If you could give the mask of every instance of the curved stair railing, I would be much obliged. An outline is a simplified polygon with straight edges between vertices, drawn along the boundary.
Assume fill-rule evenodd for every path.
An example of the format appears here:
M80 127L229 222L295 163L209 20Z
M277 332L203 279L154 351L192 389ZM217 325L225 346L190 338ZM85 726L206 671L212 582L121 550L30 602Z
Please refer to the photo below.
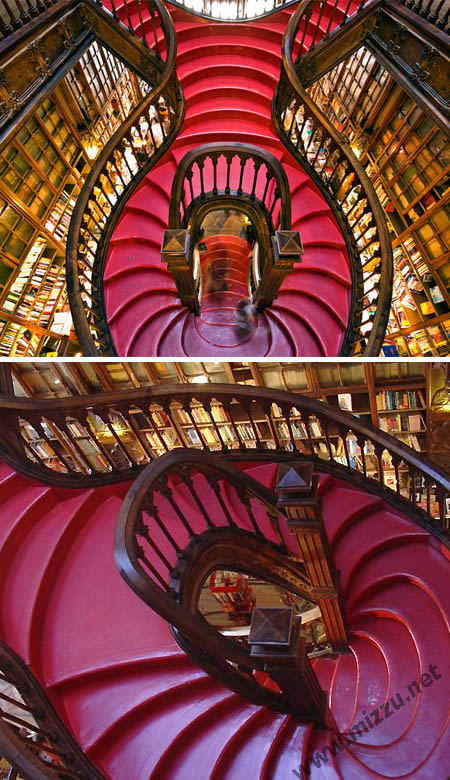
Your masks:
M70 306L78 339L85 355L114 355L115 351L104 312L102 276L109 240L126 202L143 178L169 148L182 126L185 107L183 94L176 75L176 37L171 17L161 0L143 0L137 3L139 24L137 30L153 58L150 91L108 142L91 169L74 208L68 234L66 262L66 277ZM134 30L130 13L126 3L128 28ZM118 19L117 4L112 3L114 16Z
M376 355L380 352L388 321L392 291L393 267L391 242L385 216L370 179L348 144L318 108L303 86L297 74L297 67L306 46L315 45L332 30L336 7L330 10L326 0L302 0L289 22L283 39L281 75L273 98L272 115L275 128L281 140L311 177L327 200L339 224L346 242L352 273L352 299L349 322L341 350L341 355ZM311 23L313 13L315 21Z
M227 637L206 621L199 611L198 600L205 577L218 568L224 567L254 575L309 600L313 591L304 566L287 548L289 530L285 512L277 508L277 496L256 480L213 454L183 449L167 454L151 464L140 474L124 499L115 532L115 560L121 575L134 592L152 609L171 624L182 647L211 674L240 694L255 702L282 712L292 712L292 705L285 693L268 688L265 675L263 685L255 673L267 671L265 663L251 654L249 645ZM325 723L325 696L317 682L313 682L314 694L318 694L316 722ZM302 641L303 660L308 675L315 678ZM297 717L302 717L302 703L298 702ZM312 713L304 711L303 716L308 719Z
M169 451L181 447L218 452L230 460L261 461L312 460L317 471L330 474L376 495L410 517L443 542L448 542L450 481L447 473L422 455L386 433L347 412L302 395L278 390L222 384L187 384L59 399L37 400L1 396L0 457L20 472L46 483L68 487L109 484L130 479L149 463Z
M34 780L48 780L52 778L82 778L86 780L102 780L103 776L89 760L71 735L38 682L27 666L11 648L0 641L0 753L22 777ZM10 778L19 776L13 773Z
M171 189L168 230L163 239L162 260L167 263L177 285L177 291L182 302L198 314L200 309L199 293L200 287L199 274L195 272L199 264L195 262L195 248L200 236L202 222L208 212L225 206L244 212L253 224L258 250L258 267L254 273L253 300L259 310L270 304L276 296L283 281L295 263L301 260L302 248L298 231L291 231L291 203L288 178L279 161L270 153L259 147L242 143L212 143L200 146L188 152L180 162ZM287 230L291 244L295 241L295 248L284 252L279 245ZM183 246L183 252L168 252L164 247L171 246L173 237Z

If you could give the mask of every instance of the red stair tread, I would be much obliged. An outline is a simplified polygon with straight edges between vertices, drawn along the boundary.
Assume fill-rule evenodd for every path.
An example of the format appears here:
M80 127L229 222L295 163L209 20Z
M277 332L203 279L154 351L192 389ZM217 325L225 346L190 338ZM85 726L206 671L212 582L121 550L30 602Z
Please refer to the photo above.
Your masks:
M227 743L245 723L249 717L258 711L258 705L252 704L235 695L230 695L222 702L216 704L212 710L201 714L197 719L192 719L182 733L178 733L175 739L161 756L151 776L163 780L182 780L187 777L209 777L211 769Z
M220 686L210 678L202 678L185 691L181 688L174 692L170 692L156 700L153 705L144 705L136 712L130 714L126 721L120 723L120 727L101 743L90 753L100 767L105 768L111 777L118 780L127 777L137 780L148 780L162 752L179 732L197 716L212 709L215 704L230 696L230 692Z
M267 746L274 740L284 716L265 709L260 708L230 739L225 745L211 772L211 780L232 780L232 778L241 778L248 777L261 778Z
M43 578L50 563L56 567L55 553L67 527L74 521L79 520L79 512L85 508L90 495L87 491L53 507L46 496L47 511L43 514L39 513L38 521L27 530L27 534L20 547L16 543L9 561L9 569L1 591L2 629L8 637L8 642L25 661L31 662L31 654L37 650L32 633L33 618L35 620L36 598ZM15 598L17 592L21 593L21 607L19 612ZM35 555L39 549L39 558Z
M76 681L73 685L65 685L58 695L63 697L66 715L84 750L91 749L112 727L117 722L126 717L133 710L150 699L185 684L187 691L190 681L206 678L206 673L194 665L183 655L180 664L175 656L169 659L157 659L151 663L142 662L134 665L130 668L123 668Z

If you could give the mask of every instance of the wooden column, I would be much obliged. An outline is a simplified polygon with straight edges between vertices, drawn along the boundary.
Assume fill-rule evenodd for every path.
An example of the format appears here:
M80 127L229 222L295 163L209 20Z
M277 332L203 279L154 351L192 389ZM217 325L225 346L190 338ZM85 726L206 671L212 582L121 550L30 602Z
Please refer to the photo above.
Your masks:
M300 551L312 585L311 596L320 608L327 636L335 651L345 651L348 646L348 641L343 613L339 593L339 576L335 567L328 539L324 529L320 496L318 491L319 477L313 474L313 465L310 461L300 464L280 464L275 490L278 496L277 506L285 509L288 517L288 525L292 532L296 536Z
M305 640L300 635L301 618L295 618L293 608L284 607L282 608L257 608L253 609L249 640L251 657L263 661L267 672L280 688L281 692L290 705L292 715L299 720L316 723L319 727L333 727L333 721L328 709L326 693L322 690L306 652Z
M284 230L276 232L272 239L272 250L265 259L265 264L260 282L254 296L254 304L260 312L264 307L269 306L278 295L279 290L286 277L293 269L295 263L300 263L304 252L299 232L297 231Z

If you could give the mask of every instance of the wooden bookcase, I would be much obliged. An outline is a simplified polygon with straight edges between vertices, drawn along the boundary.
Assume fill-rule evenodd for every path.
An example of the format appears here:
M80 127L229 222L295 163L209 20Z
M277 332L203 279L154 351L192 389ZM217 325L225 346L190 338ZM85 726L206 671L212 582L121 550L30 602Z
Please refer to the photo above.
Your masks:
M450 167L450 145L445 135L392 79L363 46L314 84L309 91L334 125L349 141L353 150L365 165L386 214L391 232L395 268L393 298L386 341L386 350L390 355L389 346L400 356L444 356L450 353L450 235L448 174Z
M75 342L68 341L72 326L65 283L65 245L72 212L92 161L123 119L143 96L138 79L113 55L94 42L74 68L0 150L0 357L15 356L39 356L49 352L65 354L76 349Z

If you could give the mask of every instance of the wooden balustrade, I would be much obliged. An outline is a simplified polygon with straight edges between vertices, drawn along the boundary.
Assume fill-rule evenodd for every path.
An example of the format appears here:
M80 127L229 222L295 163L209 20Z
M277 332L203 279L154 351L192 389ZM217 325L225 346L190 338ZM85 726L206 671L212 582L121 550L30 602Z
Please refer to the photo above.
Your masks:
M0 641L0 756L4 756L11 765L10 778L21 777L43 780L54 778L83 778L91 780L102 780L103 776L84 754L56 712L47 696L27 666L12 649Z
M332 474L378 495L422 525L444 542L448 536L449 524L446 503L450 490L448 475L420 454L391 436L348 413L302 395L267 389L241 386L188 384L90 396L38 401L0 396L3 424L0 430L0 456L20 470L42 481L69 487L104 484L129 479L140 469L166 452L180 447L217 452L229 459L283 461L298 457L312 459L316 470Z
M157 34L159 24L158 11L152 0L111 0L110 9L106 6L105 10L110 11L116 21L125 19L125 24L130 32L141 40L145 46L158 51L160 46ZM13 33L18 30L26 34L28 30L25 25L40 16L39 22L43 20L46 12L57 6L60 13L66 4L60 0L2 0L0 8L0 34L3 38L7 38ZM139 25L134 29L131 20L137 10ZM103 0L94 0L99 6L104 5ZM146 25L150 18L152 24ZM119 18L118 10L119 6L121 13Z
M176 628L184 649L211 674L254 702L268 705L279 711L293 711L289 696L268 691L253 674L265 668L265 660L252 657L249 647L224 635L200 616L198 603L204 580L214 568L234 568L264 580L307 600L311 599L312 586L306 575L304 565L287 551L286 540L289 534L286 515L277 506L277 497L256 480L211 453L181 449L167 454L148 466L131 487L123 503L115 533L115 560L122 577L142 600ZM306 645L304 641L302 654L306 656Z
M292 16L283 39L282 64L280 80L274 96L272 111L273 120L280 138L310 175L326 198L342 230L351 262L352 280L352 301L349 322L340 354L375 355L380 351L386 329L392 292L393 263L391 242L384 214L373 187L364 169L348 145L314 103L304 88L296 72L303 52L315 46L342 22L342 11L322 0L304 0ZM345 9L343 18L347 19L349 3Z
M68 294L76 332L85 355L115 354L104 311L102 285L103 267L110 237L126 201L151 168L161 157L174 140L182 125L184 114L184 98L175 72L176 42L173 23L161 0L146 0L146 14L139 28L149 52L156 52L157 62L153 61L154 69L148 78L150 91L108 142L91 169L73 211L67 242L66 273ZM139 4L139 13L143 13L144 4ZM133 29L129 17L129 29Z
M256 236L258 267L255 277L258 281L253 285L253 301L260 311L275 299L286 276L301 259L303 251L299 233L291 230L291 204L288 179L283 168L273 155L258 147L241 143L213 144L202 145L187 153L179 164L172 186L169 210L169 229L165 232L162 248L162 260L167 263L174 277L180 299L196 313L200 311L199 293L200 285L194 274L194 249L200 234L201 224L208 211L224 205L245 213L252 222Z

